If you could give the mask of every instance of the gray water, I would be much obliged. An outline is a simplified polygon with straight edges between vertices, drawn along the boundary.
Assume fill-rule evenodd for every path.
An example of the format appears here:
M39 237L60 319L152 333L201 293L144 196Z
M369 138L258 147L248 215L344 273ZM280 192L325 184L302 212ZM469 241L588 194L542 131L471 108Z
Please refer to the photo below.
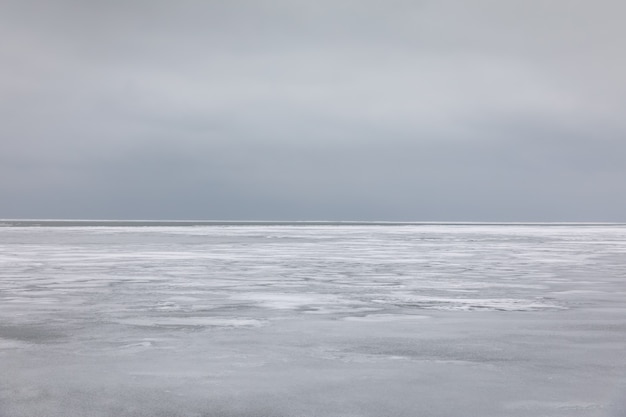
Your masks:
M314 224L6 222L0 228L0 417L135 416L345 416L626 416L626 225Z

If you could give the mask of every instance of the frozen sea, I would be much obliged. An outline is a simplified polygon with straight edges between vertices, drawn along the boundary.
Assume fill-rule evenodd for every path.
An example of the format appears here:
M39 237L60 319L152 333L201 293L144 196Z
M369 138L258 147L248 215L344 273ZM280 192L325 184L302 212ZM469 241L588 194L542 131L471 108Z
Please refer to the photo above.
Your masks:
M626 416L626 226L601 224L310 224L14 222L0 223L0 417L212 417L377 417Z

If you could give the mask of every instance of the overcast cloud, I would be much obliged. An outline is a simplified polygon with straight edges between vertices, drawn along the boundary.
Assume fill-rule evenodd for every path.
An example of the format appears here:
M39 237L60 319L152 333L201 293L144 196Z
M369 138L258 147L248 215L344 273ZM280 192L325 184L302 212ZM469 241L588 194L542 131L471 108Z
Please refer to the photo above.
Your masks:
M3 0L0 4L0 218L222 219L229 220L602 221L626 221L626 27L623 23L626 7L623 1L532 0L342 1L273 0L269 1L59 0Z

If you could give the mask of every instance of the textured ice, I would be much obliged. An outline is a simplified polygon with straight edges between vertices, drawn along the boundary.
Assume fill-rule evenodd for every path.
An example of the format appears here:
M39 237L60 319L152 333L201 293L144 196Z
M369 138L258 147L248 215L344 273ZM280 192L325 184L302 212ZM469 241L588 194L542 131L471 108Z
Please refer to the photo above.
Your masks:
M259 326L263 323L259 320L242 318L225 318L203 317L154 317L152 318L122 319L117 321L117 323L139 326L172 326L176 327L193 326L213 326L228 327L251 326Z
M346 317L345 316L345 320L351 321L364 322L384 322L399 321L421 319L429 318L429 316L412 314L367 314L362 316Z
M8 221L0 225L0 417L207 416L447 416L584 416L613 417L626 415L626 226L612 225L288 225L116 226L24 227Z

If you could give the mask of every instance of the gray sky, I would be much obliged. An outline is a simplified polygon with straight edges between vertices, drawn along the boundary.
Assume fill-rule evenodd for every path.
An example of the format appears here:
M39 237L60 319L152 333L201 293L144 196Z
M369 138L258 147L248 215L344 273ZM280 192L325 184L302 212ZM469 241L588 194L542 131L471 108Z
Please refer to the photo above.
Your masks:
M285 220L575 221L626 221L626 3L621 0L444 0L430 1L176 0L2 0L0 10L0 218L222 219Z

